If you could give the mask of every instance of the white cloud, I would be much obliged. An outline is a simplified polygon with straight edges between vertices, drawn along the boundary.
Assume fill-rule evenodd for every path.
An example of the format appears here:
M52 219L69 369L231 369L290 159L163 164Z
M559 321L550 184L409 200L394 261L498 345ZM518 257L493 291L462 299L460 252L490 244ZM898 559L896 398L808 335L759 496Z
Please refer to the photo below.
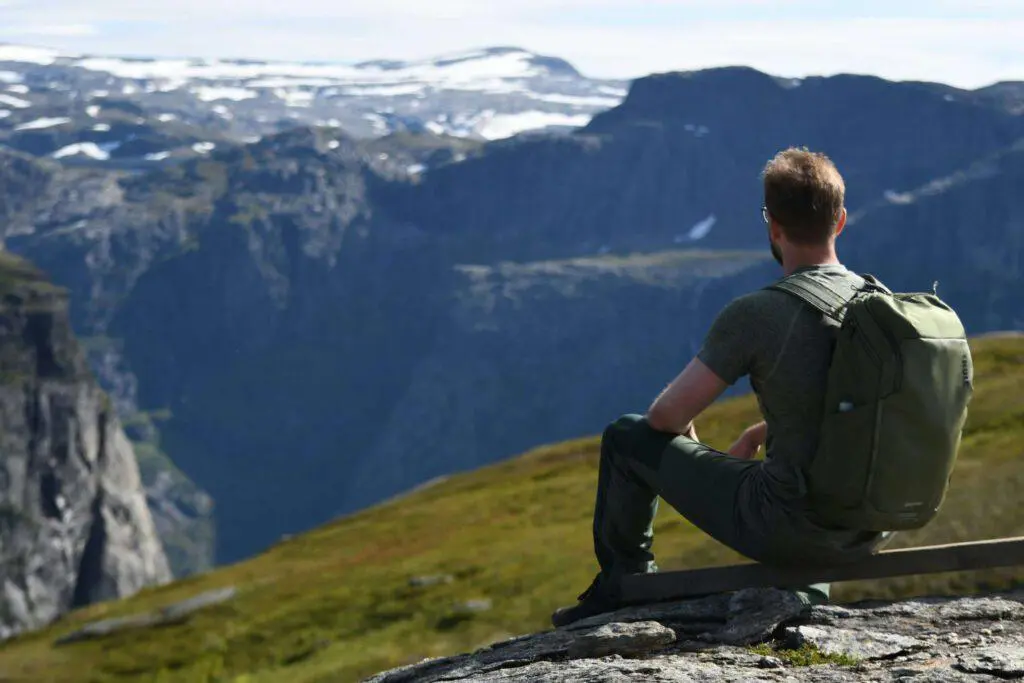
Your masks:
M88 24L45 24L43 25L13 25L0 27L0 35L9 36L58 36L69 37L98 35L98 30L94 25Z
M75 0L54 0L46 4L46 13L85 22L122 21L179 21L186 16L190 21L207 20L223 21L226 16L233 21L258 22L264 20L277 21L298 19L376 21L419 19L485 19L505 21L547 13L576 9L599 10L609 8L633 7L625 0L512 0L508 2L486 2L479 0L435 0L427 3L416 0L292 0L285 7L277 0L166 0L162 2L140 2L136 0L96 0L83 4ZM761 7L785 5L809 5L808 0L677 0L644 0L645 7L684 7L689 10ZM29 2L15 2L12 6L30 8Z

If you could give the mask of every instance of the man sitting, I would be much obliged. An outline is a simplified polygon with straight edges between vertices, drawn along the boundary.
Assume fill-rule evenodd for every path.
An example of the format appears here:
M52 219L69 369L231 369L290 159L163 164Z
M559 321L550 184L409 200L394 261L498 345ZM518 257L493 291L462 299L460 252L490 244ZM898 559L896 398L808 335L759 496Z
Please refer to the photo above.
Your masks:
M842 563L874 553L890 534L884 532L834 529L813 522L802 471L818 444L835 323L787 292L764 289L739 297L724 308L714 322L699 353L652 404L646 416L626 415L609 426L603 434L593 527L594 545L600 572L575 606L559 609L551 617L556 627L620 607L616 588L622 575L657 571L652 552L653 524L659 496L696 526L724 544L756 561L780 565L806 563ZM846 223L844 179L826 155L788 148L769 162L764 170L764 206L761 213L767 227L771 252L786 276L799 271L816 271L820 281L839 292L855 290L864 282L839 262L835 244ZM725 454L699 442L693 421L729 386L748 374L765 420L748 428ZM828 599L828 584L818 584L802 595L809 600ZM752 459L766 445L765 460Z

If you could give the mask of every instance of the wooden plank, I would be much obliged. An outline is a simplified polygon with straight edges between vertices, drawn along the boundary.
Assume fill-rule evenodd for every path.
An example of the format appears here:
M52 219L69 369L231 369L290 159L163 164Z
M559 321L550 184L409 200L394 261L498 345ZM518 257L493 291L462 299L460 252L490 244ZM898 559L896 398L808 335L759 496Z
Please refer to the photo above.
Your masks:
M864 560L847 565L824 567L778 567L753 563L682 571L628 575L621 580L622 600L632 603L677 599L757 587L797 588L820 582L835 582L1005 567L1024 565L1024 537L884 551Z

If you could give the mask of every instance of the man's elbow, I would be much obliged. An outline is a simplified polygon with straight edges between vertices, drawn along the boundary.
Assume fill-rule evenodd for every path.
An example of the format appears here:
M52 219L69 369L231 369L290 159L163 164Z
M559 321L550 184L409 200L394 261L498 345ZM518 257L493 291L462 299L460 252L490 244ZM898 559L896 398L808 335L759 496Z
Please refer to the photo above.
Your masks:
M647 413L645 417L648 424L653 430L664 432L674 432L678 433L680 425L676 424L663 410L659 410L657 406L653 406Z

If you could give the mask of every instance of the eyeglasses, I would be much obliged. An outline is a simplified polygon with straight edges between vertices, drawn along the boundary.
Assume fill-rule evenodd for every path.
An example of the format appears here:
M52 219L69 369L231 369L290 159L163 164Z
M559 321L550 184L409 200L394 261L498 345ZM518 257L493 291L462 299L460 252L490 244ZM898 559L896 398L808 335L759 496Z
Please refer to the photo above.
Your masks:
M766 225L770 225L770 214L766 206L767 205L762 205L761 210L763 220Z

